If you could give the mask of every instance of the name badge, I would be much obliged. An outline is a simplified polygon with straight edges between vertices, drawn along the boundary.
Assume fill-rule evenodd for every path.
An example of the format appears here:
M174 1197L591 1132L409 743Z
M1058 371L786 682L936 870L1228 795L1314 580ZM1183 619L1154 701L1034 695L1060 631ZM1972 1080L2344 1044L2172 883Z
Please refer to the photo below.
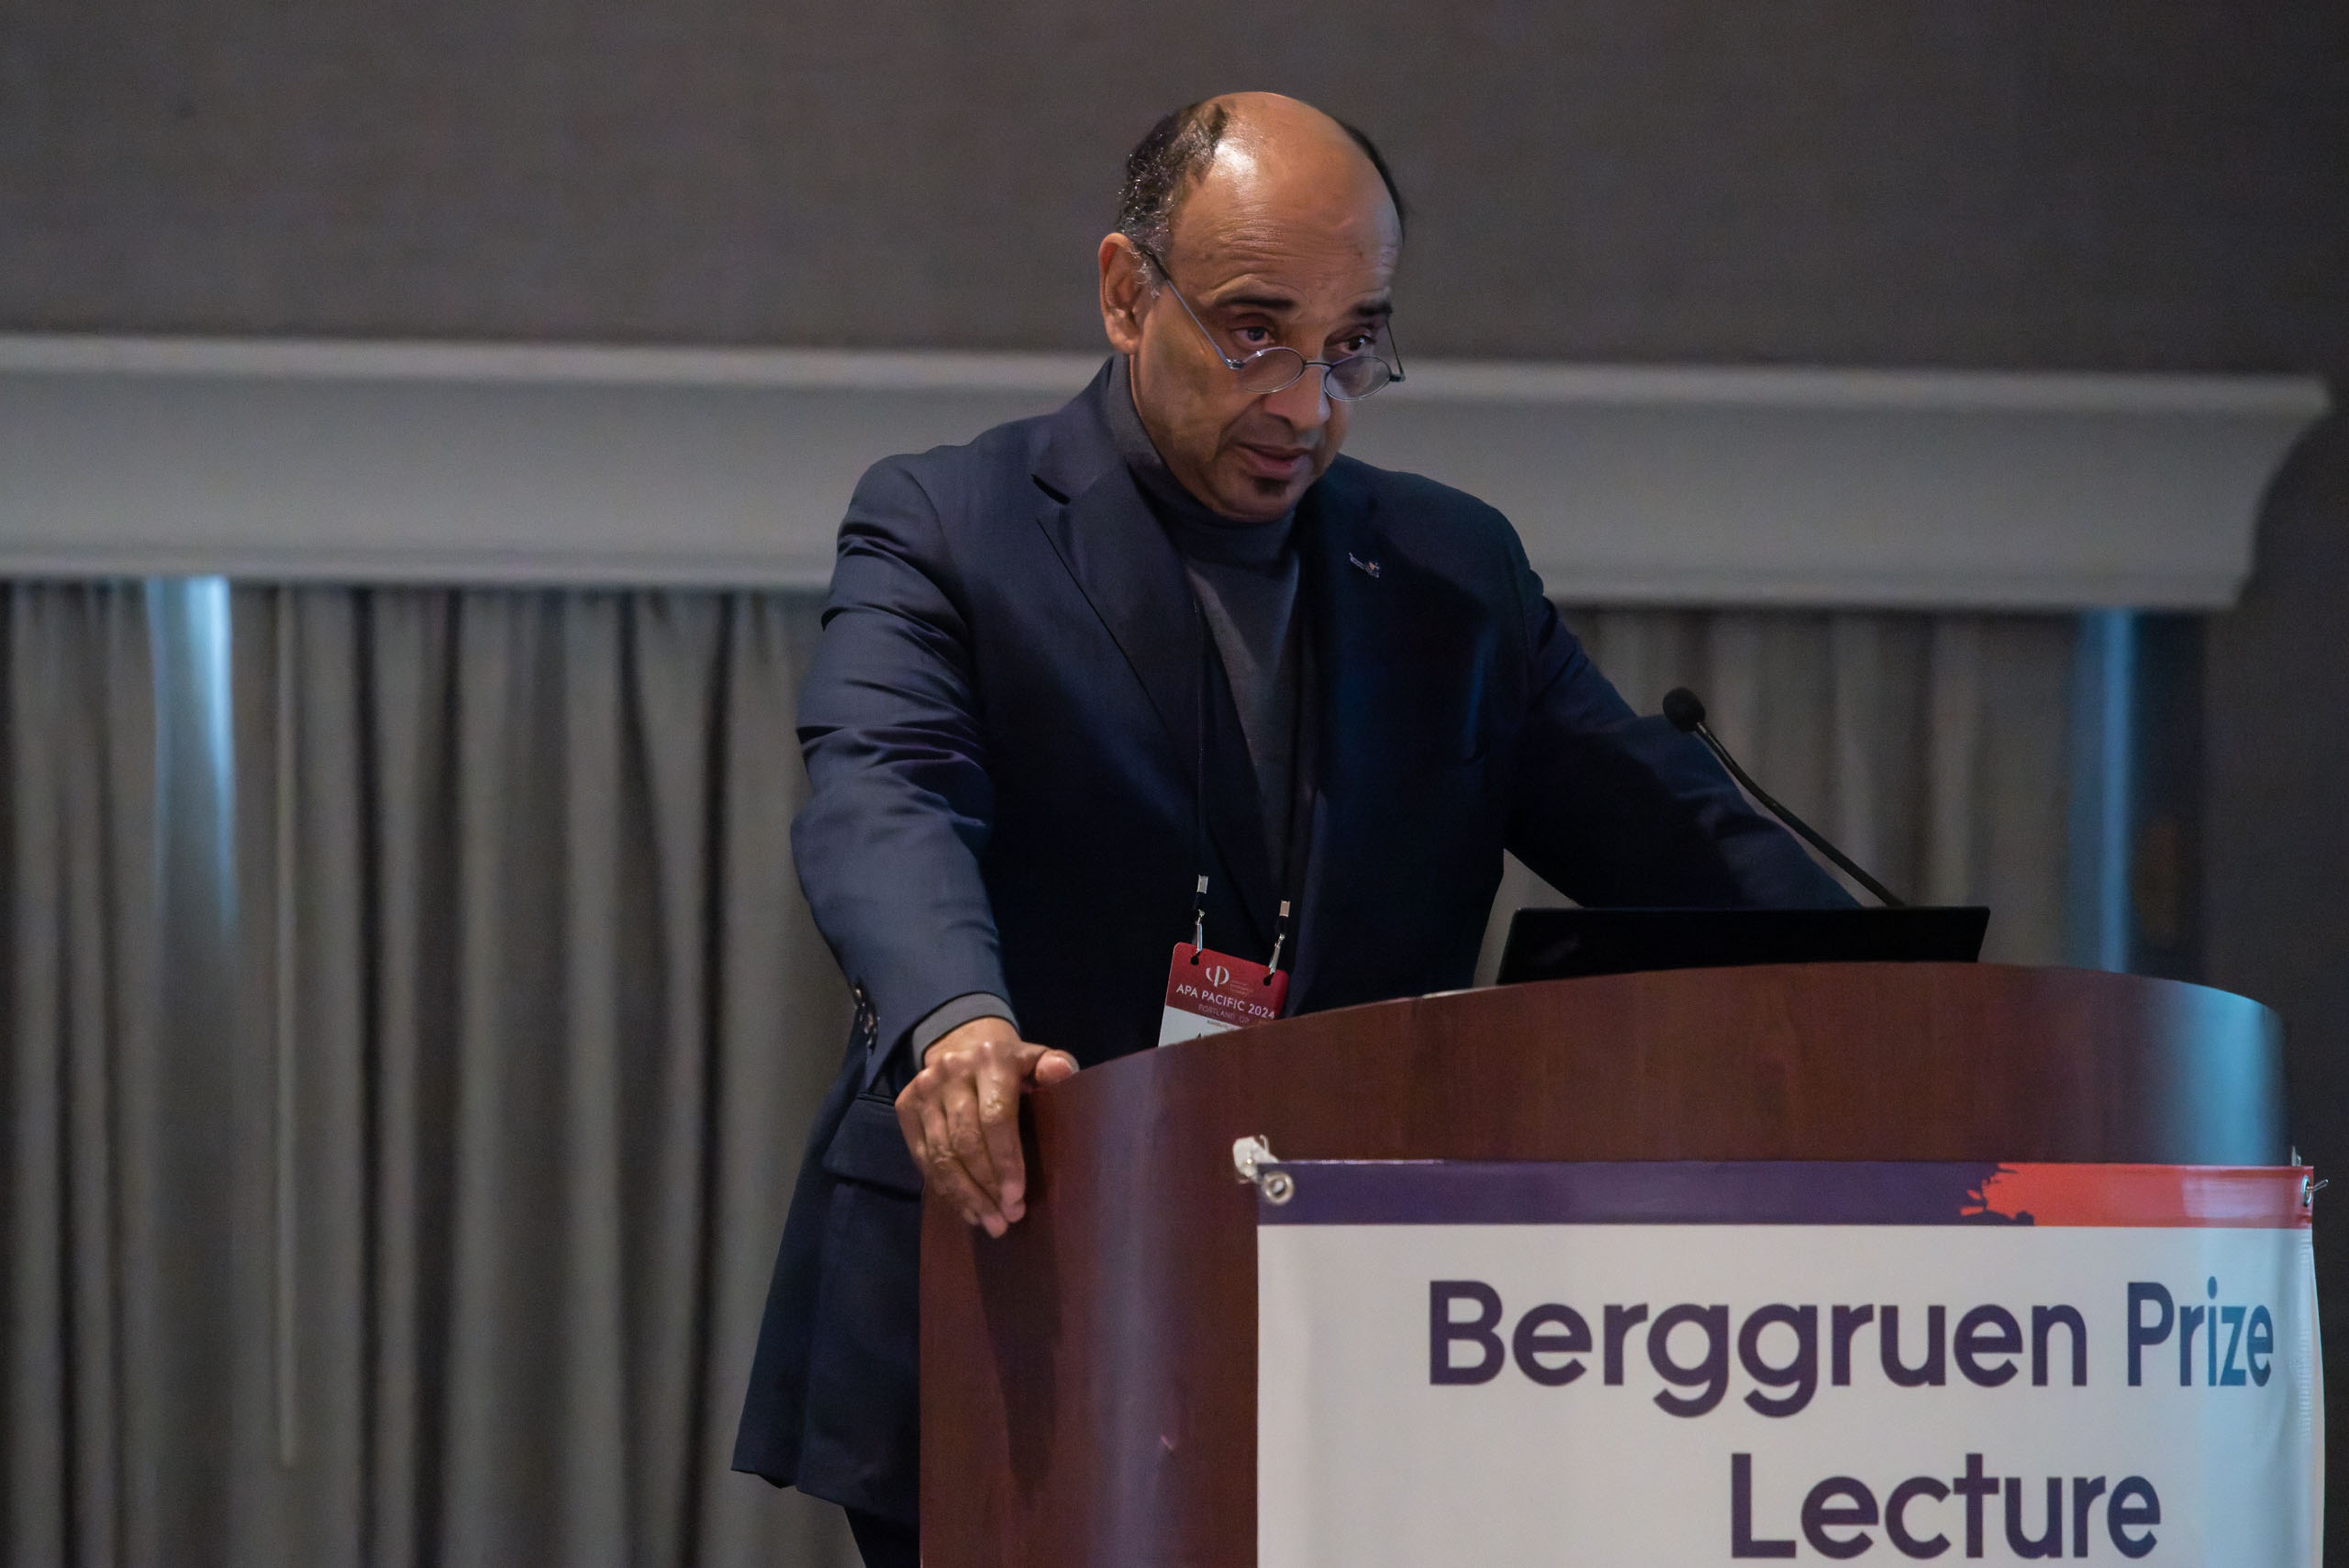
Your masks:
M1289 974L1185 942L1174 946L1158 1042L1161 1046L1278 1019L1285 1004Z

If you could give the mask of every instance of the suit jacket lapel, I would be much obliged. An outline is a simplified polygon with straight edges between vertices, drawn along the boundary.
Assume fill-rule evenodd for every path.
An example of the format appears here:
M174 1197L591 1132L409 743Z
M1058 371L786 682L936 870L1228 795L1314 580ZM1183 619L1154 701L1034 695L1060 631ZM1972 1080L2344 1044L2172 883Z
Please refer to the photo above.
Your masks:
M1168 738L1188 766L1197 735L1199 617L1179 556L1123 465L1114 463L1086 489L1040 513L1039 524L1157 711Z
M1290 1011L1309 1003L1322 954L1345 939L1353 871L1348 857L1362 852L1365 846L1346 843L1348 806L1357 789L1378 787L1374 779L1358 777L1366 762L1381 755L1381 701L1375 683L1392 659L1381 646L1392 604L1369 569L1379 566L1382 553L1367 497L1341 468L1324 476L1299 509L1298 541L1300 556L1300 592L1309 607L1318 686L1313 709L1318 742L1309 816L1299 827L1309 837L1298 923Z
M1256 944L1268 946L1274 895L1253 771L1220 665L1213 662L1202 730L1202 658L1212 660L1211 644L1179 555L1115 449L1096 406L1108 383L1108 370L1060 413L1034 475L1047 500L1037 521L1150 699L1191 785L1201 742L1206 742L1207 829L1220 865L1201 870L1221 879L1246 913Z

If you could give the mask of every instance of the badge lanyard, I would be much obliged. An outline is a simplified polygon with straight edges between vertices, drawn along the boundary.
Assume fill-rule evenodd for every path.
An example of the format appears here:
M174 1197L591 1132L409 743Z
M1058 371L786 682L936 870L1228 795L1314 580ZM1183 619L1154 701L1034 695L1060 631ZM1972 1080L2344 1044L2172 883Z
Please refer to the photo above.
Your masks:
M1285 1004L1290 975L1278 966L1289 935L1291 900L1284 896L1278 905L1275 939L1268 962L1260 965L1205 947L1205 900L1210 879L1203 872L1195 877L1192 937L1174 945L1158 1044L1162 1046L1278 1018ZM1203 610L1196 615L1200 679L1195 725L1194 864L1205 864L1207 856L1206 746L1205 730L1213 695L1210 633ZM1301 734L1293 732L1282 891L1290 893L1304 850L1299 842L1298 797L1303 792L1299 776L1304 754ZM1306 674L1300 658L1299 699L1293 720L1298 733L1304 728Z

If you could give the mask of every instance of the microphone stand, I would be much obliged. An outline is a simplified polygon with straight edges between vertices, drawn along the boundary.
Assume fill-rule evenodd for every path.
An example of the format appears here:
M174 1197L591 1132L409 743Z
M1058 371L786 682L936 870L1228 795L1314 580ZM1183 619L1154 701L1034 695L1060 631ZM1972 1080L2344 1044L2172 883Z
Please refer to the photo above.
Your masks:
M1712 732L1706 723L1703 703L1687 687L1676 687L1664 697L1664 717L1678 729L1700 738L1739 784L1782 822L1865 887L1889 908L1906 908L1905 903L1755 782Z

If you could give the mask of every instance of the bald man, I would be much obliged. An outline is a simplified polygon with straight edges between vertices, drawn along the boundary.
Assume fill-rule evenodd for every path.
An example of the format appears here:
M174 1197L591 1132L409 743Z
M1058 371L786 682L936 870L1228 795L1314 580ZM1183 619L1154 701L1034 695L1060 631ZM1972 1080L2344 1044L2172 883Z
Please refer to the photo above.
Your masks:
M1804 906L1848 902L1785 832L1754 813L1696 741L1630 712L1559 621L1506 519L1460 491L1340 458L1353 407L1404 375L1391 325L1405 214L1383 160L1365 137L1292 98L1240 93L1164 118L1129 156L1116 228L1098 247L1100 307L1112 357L1065 408L868 471L843 521L823 636L799 709L812 796L792 833L801 882L856 999L847 1060L812 1135L778 1263L733 1463L845 1506L869 1563L916 1563L917 1229L926 1184L992 1237L1022 1218L1021 1094L1092 1065L1214 1026L1166 1004L1173 965L1205 950L1283 975L1292 1014L1468 985L1506 848L1584 904Z

